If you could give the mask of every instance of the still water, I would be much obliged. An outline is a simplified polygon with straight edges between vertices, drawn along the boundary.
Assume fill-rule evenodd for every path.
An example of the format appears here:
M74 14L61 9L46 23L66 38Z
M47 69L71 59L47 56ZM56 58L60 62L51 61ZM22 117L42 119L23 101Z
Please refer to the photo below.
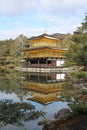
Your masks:
M50 120L54 118L54 114L56 113L63 108L68 108L67 102L63 100L61 100L61 94L63 89L63 85L65 77L65 74L63 73L49 73L51 74L43 73L24 73L20 74L13 74L13 76L9 74L6 75L1 77L0 80L0 123L0 130L42 130L42 127L44 126L40 126L39 127L38 122L46 120Z

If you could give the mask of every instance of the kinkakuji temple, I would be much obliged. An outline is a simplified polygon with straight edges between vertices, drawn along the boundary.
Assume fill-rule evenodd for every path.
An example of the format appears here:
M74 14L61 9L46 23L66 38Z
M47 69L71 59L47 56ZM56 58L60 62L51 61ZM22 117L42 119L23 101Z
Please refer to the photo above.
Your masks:
M44 34L36 37L33 37L29 39L29 48L23 50L23 51L25 55L24 59L25 61L24 66L25 64L25 68L32 67L42 68L41 67L47 68L60 67L62 66L64 62L66 57L65 56L66 51L67 53L67 49L65 48L61 48L61 46L63 39L61 38L56 38L52 36L46 35L48 34Z

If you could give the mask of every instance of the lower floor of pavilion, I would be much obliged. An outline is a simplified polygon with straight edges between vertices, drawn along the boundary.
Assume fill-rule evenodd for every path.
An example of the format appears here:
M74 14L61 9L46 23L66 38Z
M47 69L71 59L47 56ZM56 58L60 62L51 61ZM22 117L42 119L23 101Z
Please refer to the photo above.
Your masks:
M65 61L65 59L61 58L25 58L23 61L23 66L26 67L62 67Z

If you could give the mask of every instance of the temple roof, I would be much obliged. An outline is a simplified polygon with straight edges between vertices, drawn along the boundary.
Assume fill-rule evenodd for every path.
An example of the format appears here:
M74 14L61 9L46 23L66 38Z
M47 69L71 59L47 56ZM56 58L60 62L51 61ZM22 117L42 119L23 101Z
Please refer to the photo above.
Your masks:
M33 40L41 38L53 39L56 40L64 40L61 38L57 38L52 36L45 33L44 34L34 37L29 38L28 40Z
M69 49L65 48L56 48L44 46L43 47L39 47L33 48L24 49L23 51L36 50L41 49L39 50L47 48L49 49L56 50L62 50L67 51Z

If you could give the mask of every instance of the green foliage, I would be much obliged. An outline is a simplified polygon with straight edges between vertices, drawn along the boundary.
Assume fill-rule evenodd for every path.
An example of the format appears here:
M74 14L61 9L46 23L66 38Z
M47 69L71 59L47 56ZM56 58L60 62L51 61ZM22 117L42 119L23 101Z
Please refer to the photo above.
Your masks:
M69 50L67 54L67 58L71 65L72 62L72 65L84 66L84 69L87 70L87 33L86 28L87 30L87 23L86 25L87 21L87 18L83 24L82 22L82 26L78 28L78 29L74 34L72 38L72 44L70 46Z
M45 113L41 111L36 111L34 110L35 108L32 104L23 102L17 103L19 102L15 102L8 100L4 100L6 101L0 101L0 122L3 122L4 125L10 124L14 124L20 126L18 125L23 125L23 121L27 121L34 120L40 117L40 116L44 116Z
M73 103L75 104L71 104L69 105L72 110L74 113L83 114L87 114L87 103Z
M87 79L87 72L85 71L80 71L82 72L79 72L75 73L77 72L73 72L72 71L71 76L78 79Z
M61 47L64 48L69 48L72 42L72 35L70 34L69 34L65 35L65 37L63 38L63 42L61 43Z
M20 36L15 39L16 40L13 40L9 39L11 40L0 41L0 70L3 70L11 72L13 69L14 71L14 67L18 65L21 65L21 59L23 58L23 54L22 50L25 46L26 43L28 43L28 41L26 37L22 35L20 35Z
M76 74L76 77L80 79L87 79L87 72L80 72Z
M63 100L69 102L70 102L72 97L75 98L77 97L77 92L74 90L73 90L71 82L65 82L63 85L63 89L61 95L61 100Z

